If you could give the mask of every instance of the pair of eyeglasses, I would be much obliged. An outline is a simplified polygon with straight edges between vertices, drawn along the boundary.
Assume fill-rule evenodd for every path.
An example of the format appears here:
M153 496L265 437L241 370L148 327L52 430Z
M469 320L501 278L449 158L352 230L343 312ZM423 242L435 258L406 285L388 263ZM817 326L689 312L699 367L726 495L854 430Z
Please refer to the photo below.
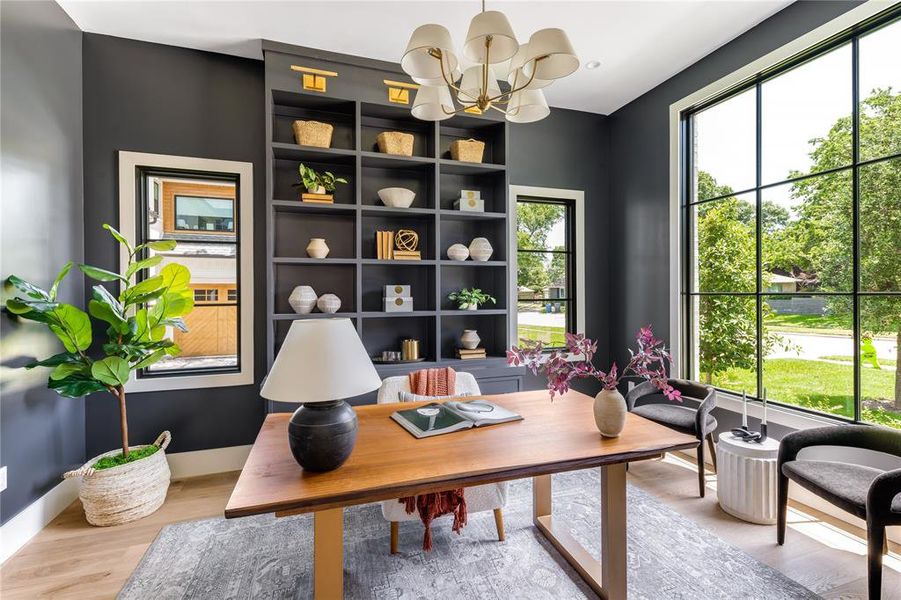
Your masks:
M732 435L741 439L746 442L751 442L759 440L762 437L760 432L753 432L743 428L732 428L731 431Z

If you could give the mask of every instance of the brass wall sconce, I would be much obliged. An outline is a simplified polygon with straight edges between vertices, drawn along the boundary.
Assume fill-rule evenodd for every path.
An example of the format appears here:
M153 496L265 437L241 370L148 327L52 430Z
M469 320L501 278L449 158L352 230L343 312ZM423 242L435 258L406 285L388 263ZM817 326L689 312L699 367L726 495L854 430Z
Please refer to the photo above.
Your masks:
M410 100L409 91L418 89L420 85L395 81L386 79L382 82L387 86L388 96L388 101L392 103L405 104L409 104Z
M332 71L328 71L307 67L295 65L291 65L290 70L303 73L302 84L304 90L325 93L327 90L327 77L337 77L339 73Z

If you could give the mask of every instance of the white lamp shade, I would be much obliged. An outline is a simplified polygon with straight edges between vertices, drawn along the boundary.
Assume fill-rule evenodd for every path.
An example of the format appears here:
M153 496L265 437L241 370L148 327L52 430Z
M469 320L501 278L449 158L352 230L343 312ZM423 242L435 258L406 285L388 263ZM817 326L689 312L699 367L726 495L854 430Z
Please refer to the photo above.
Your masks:
M568 76L577 70L579 66L579 60L566 34L563 30L555 28L549 28L537 31L533 33L528 43L529 49L526 56L523 71L525 75L531 76L534 69L536 79L547 80L553 80Z
M503 62L510 59L516 52L518 48L518 44L509 22L504 14L498 11L486 11L478 14L471 21L463 49L463 55L472 62L483 64L487 62L492 64ZM488 36L492 36L490 49L485 46Z
M445 80L444 75L439 74L438 78L430 78L410 77L414 82L423 86L437 86L446 85L447 81ZM462 72L459 65L459 63L455 69L450 69L448 64L447 55L443 56L442 61L445 65L444 72L447 75L450 82L456 82L461 78ZM433 61L437 62L437 60L432 58Z
M345 318L294 320L261 390L262 397L273 401L293 403L315 403L347 399L375 390L381 385L381 381L351 321Z
M482 66L476 65L477 66L468 67L464 72L459 86L460 90L457 95L458 101L465 106L469 106L474 105L482 89ZM501 91L493 70L489 66L488 73L488 88L487 93L489 98L500 95Z
M550 110L542 90L538 89L529 89L516 92L512 95L507 108L506 116L507 120L516 123L529 123L541 120L549 115Z
M529 44L525 43L520 45L518 50L511 60L510 65L510 71L508 75L507 81L513 89L523 86L528 80L529 84L523 89L539 89L547 86L554 82L551 80L541 80L534 77L530 82L528 76L526 76L522 69L525 63L529 50Z
M445 71L450 74L458 69L458 60L453 50L453 45L449 31L443 26L436 24L425 24L414 30L401 61L401 68L418 83L434 82L439 83L443 81L441 63L428 52L434 48L439 49L442 53Z
M414 101L411 111L412 115L416 118L427 121L438 121L453 117L454 106L450 91L447 85L441 85L439 86L421 86L417 92Z

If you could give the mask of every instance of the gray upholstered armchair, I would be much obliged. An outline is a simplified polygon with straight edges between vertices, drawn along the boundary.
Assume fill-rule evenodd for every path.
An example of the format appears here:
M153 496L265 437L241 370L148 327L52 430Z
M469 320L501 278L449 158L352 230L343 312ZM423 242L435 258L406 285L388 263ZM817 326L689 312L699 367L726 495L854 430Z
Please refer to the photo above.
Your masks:
M901 432L879 427L863 425L822 427L794 432L784 437L780 445L778 461L778 510L777 539L780 546L785 540L789 479L838 507L866 521L868 542L868 595L871 600L880 599L882 572L882 556L887 548L885 526L901 525ZM834 452L822 457L802 451L816 446L855 448L872 451L870 462L885 468L835 460L843 455Z
M635 414L685 433L696 436L699 441L697 456L699 491L701 497L705 497L705 461L704 442L706 438L710 450L712 463L716 471L716 458L713 434L717 427L717 420L709 413L716 406L716 393L713 387L690 381L677 379L669 379L668 383L681 392L682 396L699 402L697 408L691 407L666 399L652 382L643 382L628 392L626 396L627 409ZM646 401L637 405L640 400ZM647 401L654 397L654 401Z

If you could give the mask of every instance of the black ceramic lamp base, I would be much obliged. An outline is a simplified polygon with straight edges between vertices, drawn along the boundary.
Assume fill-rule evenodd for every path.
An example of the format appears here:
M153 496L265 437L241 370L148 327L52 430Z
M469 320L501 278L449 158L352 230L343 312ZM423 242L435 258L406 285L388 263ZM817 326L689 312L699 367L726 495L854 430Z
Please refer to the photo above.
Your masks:
M303 404L295 411L288 425L288 433L290 449L295 459L305 470L320 472L333 470L341 466L351 454L356 440L358 425L356 413L344 400L337 401Z

